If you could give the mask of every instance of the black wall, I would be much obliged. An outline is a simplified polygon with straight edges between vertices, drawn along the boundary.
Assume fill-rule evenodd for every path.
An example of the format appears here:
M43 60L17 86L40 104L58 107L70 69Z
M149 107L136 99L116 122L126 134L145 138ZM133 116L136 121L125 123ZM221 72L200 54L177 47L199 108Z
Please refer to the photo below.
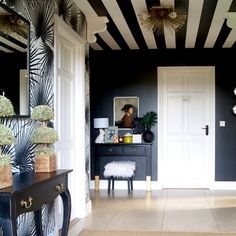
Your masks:
M236 104L236 96L232 93L236 85L236 79L235 60L231 59L235 57L235 49L200 49L202 50L191 49L180 50L172 49L163 51L159 50L140 51L136 50L128 51L91 51L90 55L91 79L90 83L91 105L91 122L96 117L109 117L110 125L113 125L113 98L116 96L138 96L140 99L140 116L144 115L147 111L157 111L157 66L215 66L216 75L216 150L216 166L215 179L218 181L236 181L236 117L232 112L233 105ZM152 179L157 180L157 146L154 140L152 158ZM91 141L94 142L97 132L92 127L91 132ZM226 128L219 127L219 120L226 120ZM152 129L157 139L157 126ZM92 171L93 173L93 163L91 163Z

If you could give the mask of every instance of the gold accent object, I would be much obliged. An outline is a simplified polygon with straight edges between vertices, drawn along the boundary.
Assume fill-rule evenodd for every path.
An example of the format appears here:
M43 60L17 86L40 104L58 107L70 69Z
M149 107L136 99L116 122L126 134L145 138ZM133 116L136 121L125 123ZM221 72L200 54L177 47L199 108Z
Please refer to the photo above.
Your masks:
M146 176L146 190L150 192L151 190L151 176Z
M95 176L95 191L99 191L99 176Z
M31 207L32 205L33 198L32 197L28 197L28 199L26 200L21 200L20 204L22 207L23 208L27 209Z
M56 191L62 191L64 189L64 185L62 184L58 184L56 187Z

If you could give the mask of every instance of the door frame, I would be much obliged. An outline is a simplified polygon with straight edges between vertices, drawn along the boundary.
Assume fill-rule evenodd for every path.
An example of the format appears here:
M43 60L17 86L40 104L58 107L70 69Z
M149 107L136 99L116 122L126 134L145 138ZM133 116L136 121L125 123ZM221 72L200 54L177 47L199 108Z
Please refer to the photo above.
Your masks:
M71 192L72 203L73 205L73 209L76 209L76 218L84 218L87 214L91 212L91 200L86 205L86 194L85 167L85 156L86 150L85 139L86 135L85 126L86 123L85 118L85 47L86 41L81 37L64 22L59 16L55 15L54 18L54 46L55 50L54 55L54 92L55 128L57 131L58 123L58 115L60 111L59 105L60 91L59 84L57 78L58 75L57 70L59 52L57 50L58 42L58 38L61 36L67 39L75 45L75 81L74 91L75 95L74 98L73 117L76 122L74 122L74 127L75 133L78 133L80 135L75 135L75 141L73 146L73 150L74 156L73 161L74 167L72 172L69 176L69 182L74 191ZM56 212L57 213L61 212L60 205L59 208ZM82 126L85 129L81 129ZM74 198L77 201L73 201ZM57 149L57 144L55 146Z
M164 128L163 99L163 95L164 79L163 72L168 70L181 69L179 68L188 69L197 69L201 70L206 69L211 73L209 87L210 85L210 98L209 102L210 108L209 115L210 113L209 122L209 127L211 127L211 135L209 135L210 154L209 161L209 189L213 188L215 180L215 67L213 66L171 66L169 67L157 67L157 79L158 103L157 101L158 107L158 137L157 141L158 153L158 168L157 166L158 174L158 185L163 189L164 176L163 171L164 173L164 154L163 147L164 143L163 141L164 133L163 126Z

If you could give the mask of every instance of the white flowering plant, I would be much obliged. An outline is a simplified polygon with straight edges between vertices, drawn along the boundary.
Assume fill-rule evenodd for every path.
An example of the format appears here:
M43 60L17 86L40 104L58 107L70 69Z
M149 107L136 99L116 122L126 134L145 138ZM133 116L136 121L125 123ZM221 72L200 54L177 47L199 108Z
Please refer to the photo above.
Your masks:
M7 154L0 154L0 166L2 166L9 165L11 161L11 156Z
M52 144L58 141L58 135L56 131L52 128L44 126L39 126L41 127L36 128L32 134L31 139L31 143L38 144Z
M46 145L42 144L39 144L35 149L35 156L39 157L44 156L51 156L55 154L55 151L53 147L51 146Z
M54 114L53 110L50 106L46 105L41 105L37 106L32 110L31 115L31 119L43 122L44 121L48 121L53 119L54 118Z
M13 131L9 128L1 124L0 125L0 146L5 145L10 145L14 143L15 139Z
M6 117L13 116L15 114L13 106L10 100L4 96L0 95L0 117Z

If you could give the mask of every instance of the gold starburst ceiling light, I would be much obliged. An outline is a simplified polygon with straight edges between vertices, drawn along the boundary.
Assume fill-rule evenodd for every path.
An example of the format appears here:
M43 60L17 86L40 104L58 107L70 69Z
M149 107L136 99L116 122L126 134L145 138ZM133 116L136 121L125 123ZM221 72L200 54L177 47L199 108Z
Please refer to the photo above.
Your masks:
M143 11L138 14L138 18L139 18L141 24L149 30L152 30L155 34L160 35L158 34L163 34L164 30L164 27L168 29L172 29L176 31L181 28L185 24L187 17L187 15L183 13L177 12L173 7L167 6L155 6L157 5L153 6L148 10Z

